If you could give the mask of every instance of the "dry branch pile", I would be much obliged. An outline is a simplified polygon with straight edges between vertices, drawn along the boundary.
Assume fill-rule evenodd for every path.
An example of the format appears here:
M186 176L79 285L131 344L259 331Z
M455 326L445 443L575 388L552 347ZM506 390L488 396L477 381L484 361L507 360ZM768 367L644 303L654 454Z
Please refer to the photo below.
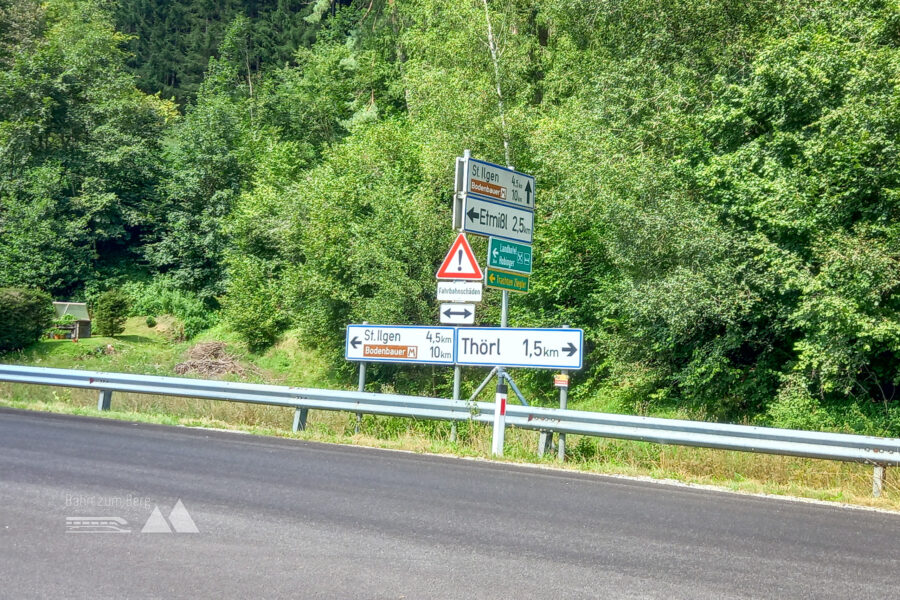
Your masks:
M207 377L216 377L231 374L243 377L249 374L260 374L259 370L255 367L242 365L236 357L226 352L226 344L222 342L204 342L196 345L187 352L185 361L177 364L173 370L178 374L196 374Z

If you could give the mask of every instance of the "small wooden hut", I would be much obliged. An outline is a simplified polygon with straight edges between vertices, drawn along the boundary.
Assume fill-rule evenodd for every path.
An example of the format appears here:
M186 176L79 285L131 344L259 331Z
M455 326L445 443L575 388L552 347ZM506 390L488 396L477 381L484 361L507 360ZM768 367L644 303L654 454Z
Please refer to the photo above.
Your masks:
M91 319L89 315L86 303L64 302L53 302L57 317L61 317L68 314L73 316L75 320L71 325L63 327L69 331L66 335L67 338L76 338L78 339L91 337Z

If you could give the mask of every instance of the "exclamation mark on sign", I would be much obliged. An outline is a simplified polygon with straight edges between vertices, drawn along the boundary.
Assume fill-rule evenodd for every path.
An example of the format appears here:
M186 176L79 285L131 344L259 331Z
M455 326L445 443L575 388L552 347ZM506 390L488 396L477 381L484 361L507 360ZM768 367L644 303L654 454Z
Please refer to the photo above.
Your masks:
M458 252L458 271L462 271L463 269L462 265L463 251L461 248Z

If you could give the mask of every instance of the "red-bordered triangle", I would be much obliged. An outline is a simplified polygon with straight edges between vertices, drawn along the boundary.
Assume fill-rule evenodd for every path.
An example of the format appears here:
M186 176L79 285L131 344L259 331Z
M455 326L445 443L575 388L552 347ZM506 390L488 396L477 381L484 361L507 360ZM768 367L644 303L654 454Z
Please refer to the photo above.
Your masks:
M475 257L471 247L464 233L460 233L451 247L436 275L437 279L450 279L479 280L483 278L483 273Z

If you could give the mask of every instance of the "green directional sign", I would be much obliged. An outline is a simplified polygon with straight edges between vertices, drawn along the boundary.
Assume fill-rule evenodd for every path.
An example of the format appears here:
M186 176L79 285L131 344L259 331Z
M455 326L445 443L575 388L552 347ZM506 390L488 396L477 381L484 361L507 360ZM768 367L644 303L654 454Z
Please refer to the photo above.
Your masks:
M525 275L504 271L489 267L486 269L485 284L488 287L523 293L528 292L529 288L529 277Z
M532 245L514 242L491 237L489 242L488 257L488 266L510 271L527 274L532 273Z

